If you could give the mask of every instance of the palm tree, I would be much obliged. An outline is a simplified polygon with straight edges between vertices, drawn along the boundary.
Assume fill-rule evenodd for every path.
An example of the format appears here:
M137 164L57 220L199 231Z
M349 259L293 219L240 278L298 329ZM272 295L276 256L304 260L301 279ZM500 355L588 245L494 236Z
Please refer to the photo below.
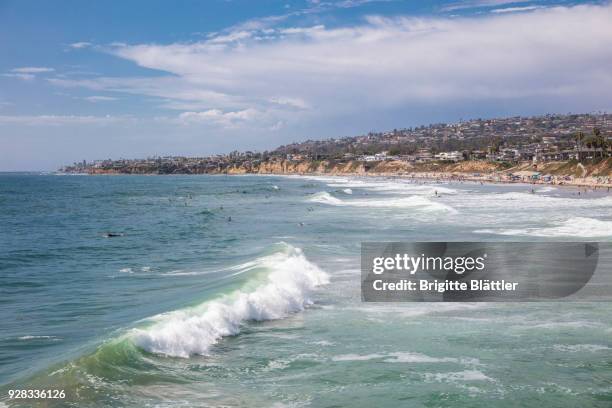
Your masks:
M582 142L585 138L584 132L580 131L576 133L576 138L578 150L578 161L580 161L582 157L581 152L581 148Z
M603 158L604 152L607 148L607 139L601 133L600 129L596 127L594 127L592 133L593 131L593 138L598 148L601 148L600 155L601 158Z

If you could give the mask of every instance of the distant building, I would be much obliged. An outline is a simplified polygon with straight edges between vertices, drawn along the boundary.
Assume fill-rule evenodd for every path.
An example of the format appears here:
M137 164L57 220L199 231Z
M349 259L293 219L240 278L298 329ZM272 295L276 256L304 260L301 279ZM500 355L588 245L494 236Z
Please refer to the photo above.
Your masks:
M434 159L433 155L429 149L419 149L416 154L416 159L415 161L420 163L429 162L433 160L435 160Z
M449 152L442 152L436 155L435 158L439 160L448 161L454 161L452 162L462 161L464 158L462 152L456 151L453 151Z

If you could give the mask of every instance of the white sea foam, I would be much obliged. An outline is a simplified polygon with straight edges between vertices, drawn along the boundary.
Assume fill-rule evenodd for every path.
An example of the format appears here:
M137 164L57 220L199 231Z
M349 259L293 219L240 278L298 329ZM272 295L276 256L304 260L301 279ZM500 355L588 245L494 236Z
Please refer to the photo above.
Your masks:
M55 336L45 335L25 335L27 336L22 336L17 339L24 341L31 340L45 339L48 340L59 340L61 339Z
M341 205L345 205L345 203L341 200L337 198L326 192L320 192L313 194L313 195L309 200L310 202L314 202L323 204L336 205L340 206Z
M370 360L384 358L385 356L386 355L378 354L370 354L366 355L352 354L342 354L344 355L340 355L332 357L332 361L340 362L341 361L368 361Z
M453 194L457 194L457 190L439 185L419 184L408 183L400 180L369 181L361 180L349 180L347 181L337 181L326 184L330 187L339 188L359 188L371 191L382 193L405 194L433 196L436 192L441 195L445 194L449 195Z
M459 359L451 357L433 357L423 354L419 353L405 352L390 353L391 358L384 360L385 362L400 363L458 363Z
M538 329L556 330L563 329L584 329L586 328L595 329L603 327L603 324L598 322L582 321L552 321L548 322L539 323L531 324L523 324L514 327L521 329L529 329L527 330Z
M591 352L591 353L610 350L610 347L604 345L592 344L584 344L566 345L558 344L553 346L555 350L563 352Z
M300 311L312 303L311 294L316 287L329 282L328 274L306 259L301 250L283 243L281 250L271 255L256 259L250 267L255 267L262 272L256 282L250 282L252 290L239 290L193 308L181 310L153 317L154 324L149 328L133 330L130 335L133 342L138 346L150 352L171 356L187 358L192 355L206 355L210 353L210 348L223 337L239 334L242 324L250 320L257 321L279 319L285 317L291 313Z
M358 354L343 354L332 357L332 361L340 362L341 361L367 361L377 359L384 359L383 362L392 363L451 363L471 365L481 365L478 359L470 358L440 357L434 357L419 353L413 352L395 352L387 354L378 354L378 353L362 355Z
M424 375L426 380L430 381L445 382L473 381L493 381L493 379L489 377L480 371L476 370L466 370L457 372L435 373L425 373Z
M558 189L555 187L550 186L547 186L539 188L535 191L539 193L548 192L556 191Z
M326 192L317 192L308 200L312 202L336 206L346 206L372 208L410 208L430 212L442 212L455 213L456 211L451 207L441 203L432 201L422 196L415 196L399 198L383 198L361 199L342 200Z
M557 237L568 236L589 238L590 237L601 237L612 236L612 221L606 221L583 217L572 217L554 226L536 228L508 229L484 229L473 231L477 233L482 233L502 235L521 236L550 237Z
M588 209L602 207L609 208L612 204L612 197L608 196L592 198L586 196L578 197L563 197L539 194L534 194L523 192L508 192L506 193L465 195L461 196L463 203L469 206L478 205L478 209L488 209L495 210L504 209L510 207L520 206L521 209L526 210L530 209L537 210L543 209L551 211L569 209Z
M353 193L352 189L348 188L346 188L342 190L345 194L349 194L349 195L353 194Z

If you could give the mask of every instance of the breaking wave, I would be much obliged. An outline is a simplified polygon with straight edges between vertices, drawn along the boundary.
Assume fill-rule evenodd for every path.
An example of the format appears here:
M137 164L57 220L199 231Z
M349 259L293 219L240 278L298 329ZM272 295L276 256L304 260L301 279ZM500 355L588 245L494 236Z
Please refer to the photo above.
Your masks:
M418 184L410 183L399 180L388 181L388 180L369 181L363 180L356 179L347 181L343 180L339 181L337 180L332 183L326 184L330 187L337 188L360 188L381 193L403 194L420 195L435 195L435 193L449 195L458 194L457 190L439 185L427 184Z
M300 249L283 243L280 251L257 259L247 265L255 274L254 280L248 282L249 289L244 288L194 307L156 316L152 319L154 323L150 327L142 329L134 329L129 336L133 343L148 352L170 356L187 358L192 355L208 355L212 346L224 337L238 334L243 324L249 321L259 321L281 319L292 313L300 311L312 303L311 292L318 286L330 282L327 273L308 261Z
M549 195L525 193L526 192L510 192L498 194L476 195L473 196L467 195L463 197L468 205L473 205L477 204L479 208L486 209L496 210L510 206L519 205L524 209L542 210L563 209L575 209L603 207L607 208L612 205L612 197L608 196L592 198L584 196L572 198L570 197L558 197Z
M502 235L519 236L550 237L561 237L568 236L588 238L612 236L612 221L606 221L583 217L572 217L556 226L535 228L511 229L497 229L499 230L488 229L476 230L475 233L482 233Z
M426 211L437 211L454 213L457 211L451 207L441 203L431 201L425 197L417 196L394 198L384 198L362 199L342 200L326 192L319 192L312 195L309 201L312 202L336 206L347 206L373 208L409 208L420 209Z

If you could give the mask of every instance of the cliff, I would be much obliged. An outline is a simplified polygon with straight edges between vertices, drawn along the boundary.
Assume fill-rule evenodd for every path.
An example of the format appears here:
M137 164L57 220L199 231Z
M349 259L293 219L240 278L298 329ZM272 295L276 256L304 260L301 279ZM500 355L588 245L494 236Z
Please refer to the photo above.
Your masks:
M541 163L536 166L530 162L525 162L512 167L507 164L486 161L436 162L414 164L401 161L386 161L374 162L325 160L321 161L292 161L277 159L254 165L231 165L225 168L221 166L210 169L192 169L186 168L164 169L136 167L129 167L114 169L91 168L87 171L91 174L290 174L361 175L412 175L416 177L427 177L431 175L448 177L453 176L463 176L503 174L538 171L543 174L561 177L571 176L572 178L601 177L607 178L612 176L612 158L606 158L595 163L583 164L574 161L552 162Z
M504 166L488 162L473 161L454 163L441 163L413 164L401 161L362 162L358 161L339 162L329 161L305 161L295 162L284 160L277 160L263 163L252 167L234 166L227 169L227 174L317 174L344 175L348 174L357 175L402 175L425 172L447 172L466 173L481 172L485 173L502 170Z

